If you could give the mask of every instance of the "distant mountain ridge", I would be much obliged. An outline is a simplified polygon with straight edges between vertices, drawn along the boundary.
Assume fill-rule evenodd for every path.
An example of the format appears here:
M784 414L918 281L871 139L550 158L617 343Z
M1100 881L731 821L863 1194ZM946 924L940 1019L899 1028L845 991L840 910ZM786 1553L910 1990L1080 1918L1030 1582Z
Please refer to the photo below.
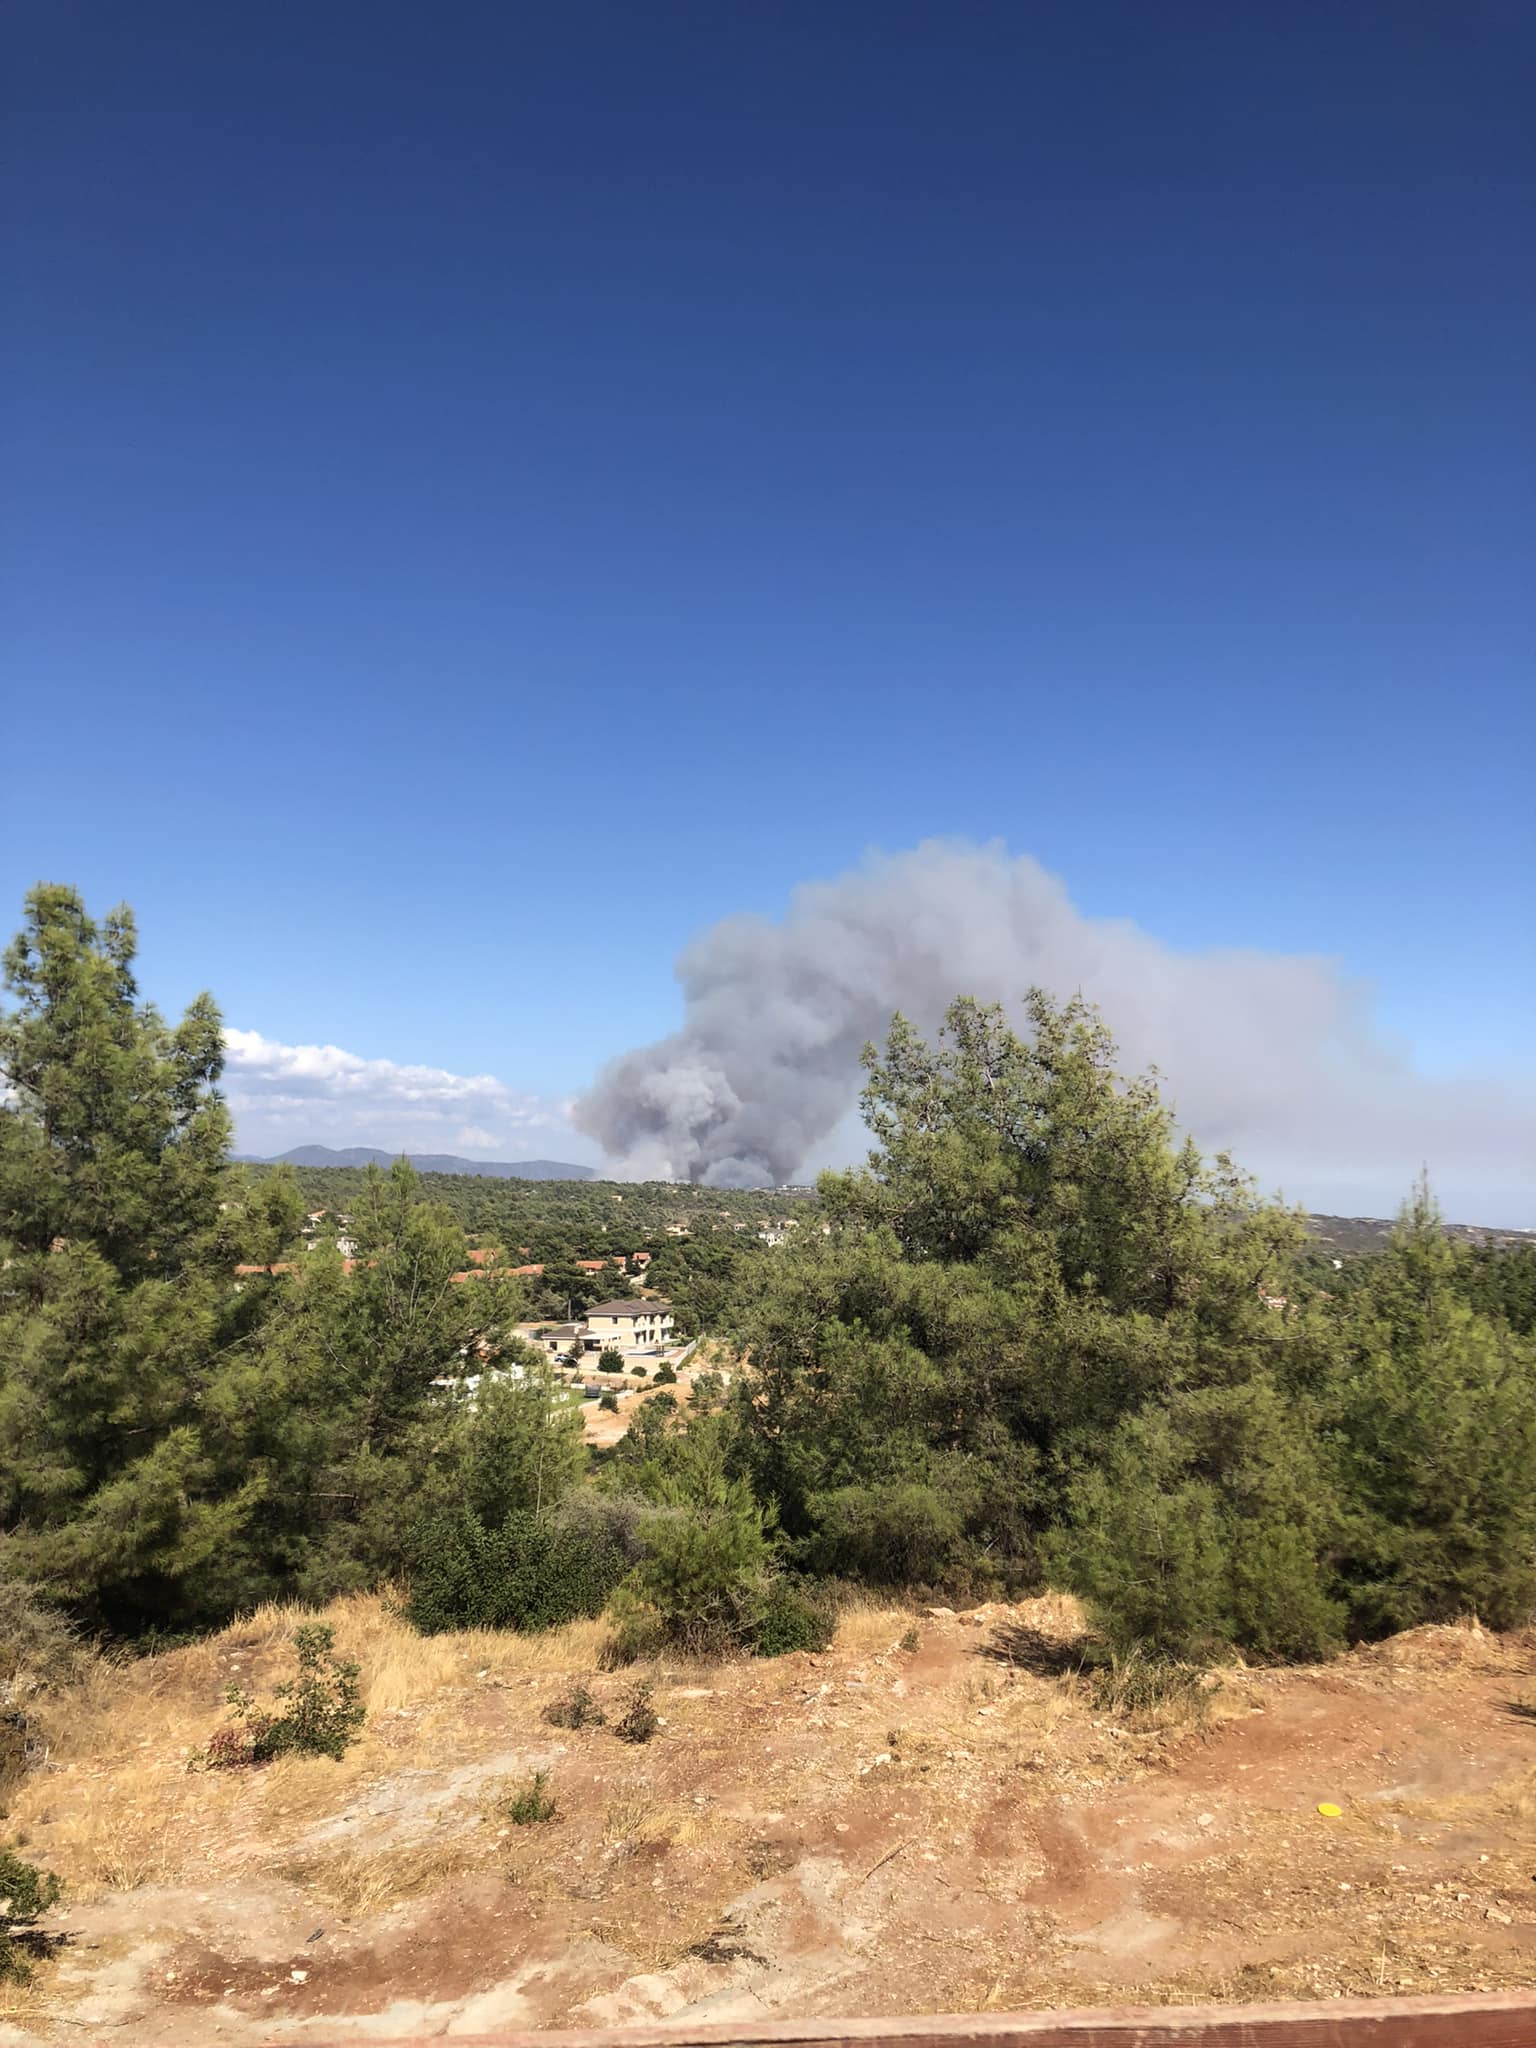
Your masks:
M539 1180L588 1180L595 1177L595 1169L586 1165L541 1159L512 1162L489 1161L434 1154L406 1154L417 1171L444 1174ZM387 1169L400 1154L373 1147L332 1148L311 1144L294 1148L275 1158L245 1157L242 1163L263 1164L285 1164L313 1168L360 1168L374 1163Z
M588 1181L602 1177L600 1169L578 1163L539 1159L514 1162L475 1160L452 1155L407 1153L418 1172L506 1179ZM1309 1237L1337 1252L1352 1255L1384 1249L1397 1225L1393 1218L1351 1217L1313 1212L1305 1219ZM338 1149L312 1144L296 1147L276 1157L234 1154L235 1164L286 1164L308 1168L358 1168L374 1163L387 1169L400 1154L379 1148L361 1146ZM1486 1244L1505 1249L1536 1245L1536 1231L1446 1222L1442 1227L1448 1238L1467 1244ZM783 1193L810 1194L811 1188L784 1188Z
M1394 1218L1350 1217L1313 1213L1307 1219L1308 1235L1341 1253L1356 1254L1383 1250L1397 1226ZM1445 1236L1456 1242L1507 1249L1536 1245L1536 1231L1448 1222L1441 1225Z

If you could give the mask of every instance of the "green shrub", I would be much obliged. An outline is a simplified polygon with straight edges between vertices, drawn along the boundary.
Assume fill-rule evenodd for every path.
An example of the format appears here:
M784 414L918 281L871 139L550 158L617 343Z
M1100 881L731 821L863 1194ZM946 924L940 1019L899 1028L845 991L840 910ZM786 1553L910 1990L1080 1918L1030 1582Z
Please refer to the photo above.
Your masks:
M825 1649L832 1639L836 1618L827 1606L782 1580L775 1580L763 1598L751 1629L751 1648L757 1656L778 1656L798 1651L815 1652Z
M287 1754L326 1756L339 1761L362 1727L366 1716L359 1689L359 1666L355 1661L338 1659L334 1653L334 1630L327 1624L310 1624L295 1630L293 1639L298 1665L298 1676L275 1687L274 1695L284 1709L268 1726L256 1745L263 1758Z
M921 1640L919 1631L915 1625L911 1625L905 1631L899 1641L898 1648L905 1652L914 1652L919 1649Z
M1351 1510L1339 1550L1339 1575L1355 1633L1377 1635L1474 1614L1497 1630L1523 1626L1536 1611L1536 1348L1501 1321L1477 1315L1458 1296L1465 1279L1459 1253L1442 1238L1433 1209L1424 1207L1401 1227L1393 1248L1377 1261L1353 1302L1359 1316L1350 1351L1331 1388L1337 1460Z
M677 1383L678 1375L672 1364L665 1360L658 1367L654 1376L657 1384L662 1385L672 1385Z
M598 1356L597 1369L606 1373L621 1374L626 1370L624 1354L617 1347L610 1345L604 1347Z
M1211 1690L1202 1668L1181 1662L1152 1658L1135 1649L1124 1657L1116 1656L1086 1673L1085 1683L1095 1710L1136 1727L1165 1726L1180 1723L1203 1724L1209 1717Z
M600 1410L607 1412L618 1413L619 1404L616 1392L610 1388L603 1391L599 1398L598 1405Z
M545 1707L543 1718L549 1725L574 1730L589 1726L602 1725L606 1720L606 1715L585 1683L579 1683Z
M614 1733L625 1742L638 1745L648 1743L656 1733L660 1725L660 1720L652 1705L653 1684L641 1679L633 1685L628 1693L624 1713L614 1722Z
M1297 1660L1329 1656L1342 1642L1342 1609L1331 1593L1325 1553L1337 1516L1318 1441L1272 1387L1258 1380L1237 1388L1211 1388L1180 1396L1128 1419L1111 1435L1096 1464L1081 1472L1069 1488L1067 1524L1045 1540L1046 1564L1088 1602L1097 1627L1113 1650L1202 1664L1233 1643L1267 1660Z
M750 1645L770 1560L763 1513L745 1483L702 1472L687 1480L671 1480L661 1489L662 1505L642 1525L645 1552L614 1604L619 1625L652 1623L663 1645L687 1654L721 1655Z
M434 1517L418 1538L405 1612L411 1624L425 1634L475 1626L535 1632L600 1614L634 1557L615 1527L573 1505L553 1517L513 1514L501 1528L488 1528L463 1505Z
M236 1722L217 1731L196 1761L208 1768L228 1768L265 1763L281 1755L327 1756L339 1762L363 1725L365 1713L359 1690L359 1665L334 1655L334 1629L319 1623L299 1627L292 1637L298 1664L297 1676L274 1687L275 1710L262 1706L240 1687L229 1687L226 1697Z
M557 1817L557 1803L546 1791L547 1773L535 1772L527 1786L504 1802L500 1811L513 1825L521 1826L547 1823Z
M27 1983L32 1973L28 1954L42 1939L32 1931L35 1920L58 1900L62 1887L57 1877L21 1860L12 1850L0 1848L0 1981Z
M621 1669L642 1660L658 1658L667 1648L665 1632L653 1612L631 1608L616 1615L613 1629L601 1647L598 1660L601 1669L609 1671Z
M867 1584L930 1585L940 1581L954 1558L962 1534L963 1514L954 1501L930 1486L915 1482L840 1488L809 1496L807 1506L815 1531L803 1552L813 1570L833 1576L846 1576Z

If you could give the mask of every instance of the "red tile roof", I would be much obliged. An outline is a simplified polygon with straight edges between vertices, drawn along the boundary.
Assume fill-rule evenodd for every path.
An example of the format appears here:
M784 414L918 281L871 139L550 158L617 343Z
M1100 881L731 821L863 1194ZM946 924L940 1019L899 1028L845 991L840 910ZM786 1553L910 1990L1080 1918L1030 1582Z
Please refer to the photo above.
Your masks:
M513 1268L496 1268L492 1277L500 1277L509 1272L515 1276L539 1276L545 1271L542 1264L520 1266ZM472 1277L487 1277L482 1267L478 1266L449 1276L454 1284L461 1283Z

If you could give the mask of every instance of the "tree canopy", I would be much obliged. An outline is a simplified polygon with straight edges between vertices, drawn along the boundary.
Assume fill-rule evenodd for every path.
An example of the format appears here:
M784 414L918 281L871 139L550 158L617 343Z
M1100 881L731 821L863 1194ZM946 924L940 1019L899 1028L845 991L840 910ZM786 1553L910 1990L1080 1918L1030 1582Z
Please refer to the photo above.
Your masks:
M1123 1076L1108 1028L1088 1003L1029 992L1019 1018L961 997L931 1042L900 1017L866 1060L867 1164L825 1177L781 1245L760 1245L746 1215L690 1189L686 1238L656 1222L649 1272L730 1367L639 1404L618 1446L589 1454L572 1392L515 1330L531 1299L515 1269L531 1240L506 1234L502 1258L470 1262L464 1201L436 1202L405 1160L347 1178L345 1235L304 1235L304 1176L230 1166L219 1011L204 994L172 1025L138 994L131 914L92 920L74 890L40 885L3 963L11 1002L0 1016L0 1581L89 1626L130 1634L209 1623L268 1596L310 1600L403 1578L418 1625L543 1626L613 1604L621 1639L639 1648L776 1649L823 1639L828 1611L812 1580L966 1593L1065 1585L1082 1594L1105 1644L1172 1656L1318 1657L1350 1639L1473 1612L1502 1627L1536 1612L1536 1358L1528 1258L1450 1242L1425 1185L1413 1193L1389 1247L1342 1270L1307 1246L1304 1217L1265 1200L1232 1161L1183 1141L1154 1076ZM593 1237L633 1252L625 1189L475 1186L516 1230L554 1201L541 1282L573 1307L616 1286Z

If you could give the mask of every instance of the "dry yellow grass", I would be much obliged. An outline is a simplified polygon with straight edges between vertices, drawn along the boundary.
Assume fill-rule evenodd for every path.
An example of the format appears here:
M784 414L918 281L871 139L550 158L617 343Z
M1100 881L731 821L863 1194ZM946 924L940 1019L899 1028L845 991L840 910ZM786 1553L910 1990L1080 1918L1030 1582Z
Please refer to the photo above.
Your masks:
M702 1820L697 1808L659 1792L648 1778L640 1778L618 1789L609 1800L603 1816L602 1835L605 1846L615 1855L633 1854L649 1846L671 1847L684 1845L698 1838ZM711 1834L719 1835L720 1823L718 1815L710 1823Z
M484 1673L493 1678L543 1671L558 1672L592 1668L608 1631L601 1621L578 1622L537 1636L482 1630L455 1631L432 1637L419 1636L400 1616L390 1595L358 1595L332 1603L320 1618L336 1629L336 1653L361 1664L364 1702L370 1715L416 1706L452 1687L472 1682ZM281 1648L296 1626L315 1617L298 1608L260 1608L247 1627L271 1648Z
M87 1666L74 1686L49 1700L49 1766L21 1782L9 1806L12 1831L46 1824L49 1860L76 1899L208 1877L209 1865L277 1853L344 1806L374 1776L476 1746L468 1724L490 1682L592 1672L608 1630L602 1622L582 1622L536 1637L473 1630L424 1639L402 1622L388 1598L358 1596L334 1602L318 1617L335 1628L337 1654L359 1661L368 1725L343 1759L284 1757L261 1772L186 1772L190 1757L229 1716L224 1693L232 1682L261 1696L293 1669L288 1647L294 1628L315 1615L297 1607L269 1605L200 1643L137 1660L100 1661ZM376 1858L332 1859L338 1893L378 1888L399 1896L428 1882L428 1852L401 1849Z
M350 1850L285 1866L281 1874L300 1886L311 1899L344 1916L367 1916L451 1882L488 1861L488 1850L477 1833L378 1850Z
M71 1898L86 1899L105 1893L173 1883L207 1838L209 1816L206 1805L167 1785L164 1776L131 1769L70 1791L68 1809L49 1837L48 1863L65 1879ZM25 1825L24 1801L17 1801L10 1818ZM50 1804L63 1804L56 1788Z
M37 1973L30 1982L23 1984L8 1980L0 1980L0 2024L10 2023L19 2027L44 2020L50 2009L50 2001L42 1973Z
M1504 1810L1513 1820L1528 1824L1536 1821L1536 1769L1531 1769L1514 1782L1504 1793Z
M895 1651L914 1620L911 1610L883 1601L866 1600L856 1596L839 1609L834 1639L836 1649L858 1655L873 1655Z

